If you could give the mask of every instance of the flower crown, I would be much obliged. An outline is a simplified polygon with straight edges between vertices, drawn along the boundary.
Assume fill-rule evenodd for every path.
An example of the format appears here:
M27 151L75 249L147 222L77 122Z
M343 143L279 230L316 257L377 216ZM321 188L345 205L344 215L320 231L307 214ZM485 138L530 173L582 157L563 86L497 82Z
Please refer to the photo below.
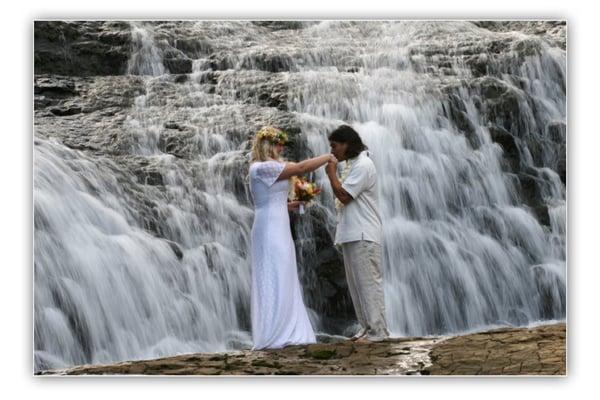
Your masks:
M260 129L256 134L259 141L260 140L267 139L273 144L279 144L283 145L287 142L288 138L287 133L279 129L269 126L267 126Z

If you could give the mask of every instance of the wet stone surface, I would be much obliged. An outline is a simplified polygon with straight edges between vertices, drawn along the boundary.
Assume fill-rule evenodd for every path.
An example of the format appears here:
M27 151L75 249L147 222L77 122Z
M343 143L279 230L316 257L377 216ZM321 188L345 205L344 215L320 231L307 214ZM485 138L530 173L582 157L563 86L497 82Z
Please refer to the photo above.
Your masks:
M289 375L516 375L564 375L566 366L565 350L566 324L556 324L531 328L503 329L454 337L420 338L394 338L378 343L356 343L348 341L289 346L285 348L262 351L243 351L224 353L189 354L150 360L143 360L104 365L85 365L66 370L44 371L42 375Z

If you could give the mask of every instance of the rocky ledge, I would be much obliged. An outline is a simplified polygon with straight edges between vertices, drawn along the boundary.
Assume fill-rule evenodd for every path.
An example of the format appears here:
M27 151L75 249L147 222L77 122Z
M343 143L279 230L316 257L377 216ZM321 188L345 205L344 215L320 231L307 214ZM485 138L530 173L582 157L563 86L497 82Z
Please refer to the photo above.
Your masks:
M529 328L506 328L454 337L414 338L394 338L378 343L360 344L349 341L290 346L283 349L262 351L243 351L224 353L207 353L189 354L150 360L141 360L105 365L84 365L65 370L42 371L39 375L566 375L566 324L560 323Z

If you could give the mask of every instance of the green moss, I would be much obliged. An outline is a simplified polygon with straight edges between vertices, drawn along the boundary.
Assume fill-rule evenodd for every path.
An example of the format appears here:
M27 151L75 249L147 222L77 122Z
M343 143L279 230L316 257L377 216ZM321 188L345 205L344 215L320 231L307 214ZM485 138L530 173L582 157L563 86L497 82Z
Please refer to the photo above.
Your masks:
M308 353L308 357L309 356L313 358L323 360L332 358L336 353L335 349L333 350L327 350L323 349L325 350L316 350Z
M282 367L280 366L282 365L277 362L270 362L266 360L256 360L251 363L252 366L259 367L278 368Z

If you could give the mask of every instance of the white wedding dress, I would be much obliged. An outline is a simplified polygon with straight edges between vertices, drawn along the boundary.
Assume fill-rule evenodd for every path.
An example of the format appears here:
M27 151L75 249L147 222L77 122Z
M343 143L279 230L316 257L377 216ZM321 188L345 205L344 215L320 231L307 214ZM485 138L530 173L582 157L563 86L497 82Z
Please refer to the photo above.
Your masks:
M251 233L251 259L252 267L251 312L253 350L268 348L279 348L293 344L315 343L316 339L303 300L297 270L295 248L291 233L287 204L289 185L288 180L276 181L286 164L276 161L252 162L249 172L251 192L255 207L254 221Z

